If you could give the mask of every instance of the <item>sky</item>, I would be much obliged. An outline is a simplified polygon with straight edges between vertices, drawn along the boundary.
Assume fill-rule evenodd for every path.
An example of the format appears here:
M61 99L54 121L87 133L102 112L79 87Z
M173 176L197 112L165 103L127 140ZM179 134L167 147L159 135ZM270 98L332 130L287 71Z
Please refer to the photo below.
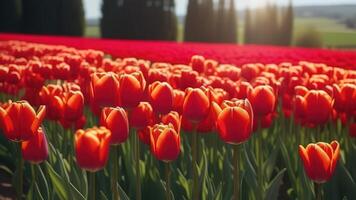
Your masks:
M356 0L293 0L293 4L298 6L301 5L327 5L348 4L356 4ZM87 19L96 18L100 18L101 16L101 4L102 0L83 0L84 2L85 10L85 14ZM235 0L236 2L235 6L239 9L243 9L247 7L245 6L257 7L268 1L268 0L239 0ZM176 0L176 11L177 15L184 15L185 13L186 8L188 0ZM287 2L290 0L269 0L270 1L275 1L282 4Z

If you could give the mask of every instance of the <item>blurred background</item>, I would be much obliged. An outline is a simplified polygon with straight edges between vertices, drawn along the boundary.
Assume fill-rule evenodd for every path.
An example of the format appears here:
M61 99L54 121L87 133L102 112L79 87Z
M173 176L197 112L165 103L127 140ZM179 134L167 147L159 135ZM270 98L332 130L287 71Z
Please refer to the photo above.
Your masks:
M255 44L334 48L356 48L356 0L351 0L0 0L0 32L13 32L33 34L60 35L143 40L161 40L224 43Z

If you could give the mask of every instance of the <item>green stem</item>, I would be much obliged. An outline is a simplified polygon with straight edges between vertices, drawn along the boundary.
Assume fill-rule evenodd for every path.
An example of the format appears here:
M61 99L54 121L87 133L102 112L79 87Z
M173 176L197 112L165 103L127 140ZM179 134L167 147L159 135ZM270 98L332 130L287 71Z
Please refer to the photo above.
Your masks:
M171 171L170 162L166 162L168 163L165 163L166 173L166 198L167 200L171 200Z
M239 151L238 152L239 145L234 145L233 148L233 158L234 174L234 189L233 187L234 194L233 198L234 200L238 200L239 198L239 180L240 182L239 173L239 167L238 163Z
M118 175L118 155L119 145L115 146L112 146L113 157L112 172L111 183L113 194L112 193L113 200L119 200L120 198L118 188L118 180L119 182Z
M32 181L33 185L36 181L36 176L35 165L33 164L31 164L31 169Z
M135 162L136 180L136 200L141 200L141 189L140 168L139 164L140 156L140 147L139 138L136 132L137 131L133 131L135 135Z
M315 183L314 181L314 185L315 199L318 200L322 200L323 198L323 191L322 184L320 183Z
M24 162L21 151L22 142L18 142L18 151L19 155L18 160L18 169L17 167L18 173L18 179L17 188L18 192L17 197L18 200L22 199L23 189L23 172Z
M257 171L259 187L259 191L257 192L259 197L259 199L263 199L263 194L264 190L263 183L263 174L262 170L263 164L262 151L263 153L262 146L262 134L261 121L262 120L258 119L258 126L256 138L257 153L256 157L257 163Z
M96 196L95 198L96 194L95 181L95 172L90 172L88 171L87 173L89 177L89 195L88 199L92 200L96 200Z
M195 127L193 132L191 145L192 153L192 162L193 168L192 166L193 174L193 181L192 196L194 200L199 199L198 196L198 180L197 163L197 132Z

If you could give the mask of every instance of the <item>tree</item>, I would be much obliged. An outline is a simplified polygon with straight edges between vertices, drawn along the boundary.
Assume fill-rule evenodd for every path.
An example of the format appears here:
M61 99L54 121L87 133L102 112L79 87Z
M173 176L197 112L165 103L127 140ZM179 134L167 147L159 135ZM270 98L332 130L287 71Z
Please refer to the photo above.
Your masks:
M16 32L20 30L22 11L21 13L22 4L21 0L1 0L0 3L0 32Z
M225 33L224 36L223 41L229 43L236 43L237 41L237 19L235 7L234 2L234 0L230 0L229 10L226 16L225 17L226 22L226 26L224 29Z
M219 0L218 11L217 9L216 28L216 33L215 40L213 41L220 42L224 42L223 37L224 39L224 33L226 25L225 10L226 12L225 5L225 0Z
M83 7L82 0L53 0L49 1L35 0L27 1L29 0L22 0L23 10L22 31L26 33L44 34L67 35L82 35L84 32L84 12Z
M250 9L248 8L246 8L245 15L244 33L244 43L247 44L251 43L252 42L252 38L254 33L252 29L253 27L251 16Z
M84 13L83 4L82 0L61 0L61 8L60 6L61 11L59 14L59 34L63 35L80 36L84 35L85 24Z
M118 33L117 27L115 24L115 19L118 15L118 13L121 14L119 7L118 0L103 0L101 8L102 13L102 17L100 21L100 23L101 37L106 38L114 38Z
M289 3L288 7L285 13L284 12L284 16L282 19L281 32L280 30L281 36L281 45L285 45L287 46L291 45L293 34L294 19L294 15L292 1L290 0Z
M187 8L187 12L185 20L184 33L184 40L187 41L196 41L197 37L198 29L198 11L199 7L198 0L189 0L188 6Z

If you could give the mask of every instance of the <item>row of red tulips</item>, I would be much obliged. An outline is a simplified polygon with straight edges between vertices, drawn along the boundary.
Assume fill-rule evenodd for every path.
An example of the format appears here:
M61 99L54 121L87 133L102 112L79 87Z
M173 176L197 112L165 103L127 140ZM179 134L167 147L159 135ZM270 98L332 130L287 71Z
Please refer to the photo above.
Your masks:
M118 145L123 143L129 138L129 130L137 131L136 154L136 176L140 177L139 170L139 139L150 147L152 153L157 159L168 163L167 184L169 185L170 163L179 157L181 146L181 130L193 132L191 146L193 166L197 163L197 133L203 134L216 131L223 141L234 146L234 199L239 198L239 167L237 163L238 145L247 141L254 132L270 127L277 114L277 108L279 103L285 117L294 120L296 124L308 127L320 127L332 120L341 119L349 129L350 136L356 136L354 119L356 115L356 71L305 62L294 65L289 63L275 64L248 64L238 67L227 64L220 64L216 61L199 56L193 56L189 65L174 65L167 63L154 63L134 58L112 59L104 56L103 52L92 50L81 50L60 46L52 46L10 41L0 43L0 84L1 92L17 96L24 90L24 95L18 97L28 101L4 102L0 109L0 123L4 134L9 140L20 142L23 158L33 163L38 163L47 159L48 151L46 135L40 126L44 118L58 122L66 129L77 130L74 137L76 161L81 168L91 172L96 172L104 167L108 159L110 145ZM338 161L340 148L337 140L329 144L321 142L304 147L300 146L300 153L307 175L318 184L330 179ZM85 104L88 104L92 112L100 119L97 127L82 130L86 121ZM193 167L192 172L193 180L192 199L200 199L197 167ZM137 199L141 198L139 178L136 187ZM117 187L113 186L115 200L120 195ZM112 176L112 185L116 185L119 178ZM171 191L167 185L167 198L171 199ZM95 199L95 192L88 197ZM92 184L95 176L90 175ZM39 107L36 113L33 107Z

